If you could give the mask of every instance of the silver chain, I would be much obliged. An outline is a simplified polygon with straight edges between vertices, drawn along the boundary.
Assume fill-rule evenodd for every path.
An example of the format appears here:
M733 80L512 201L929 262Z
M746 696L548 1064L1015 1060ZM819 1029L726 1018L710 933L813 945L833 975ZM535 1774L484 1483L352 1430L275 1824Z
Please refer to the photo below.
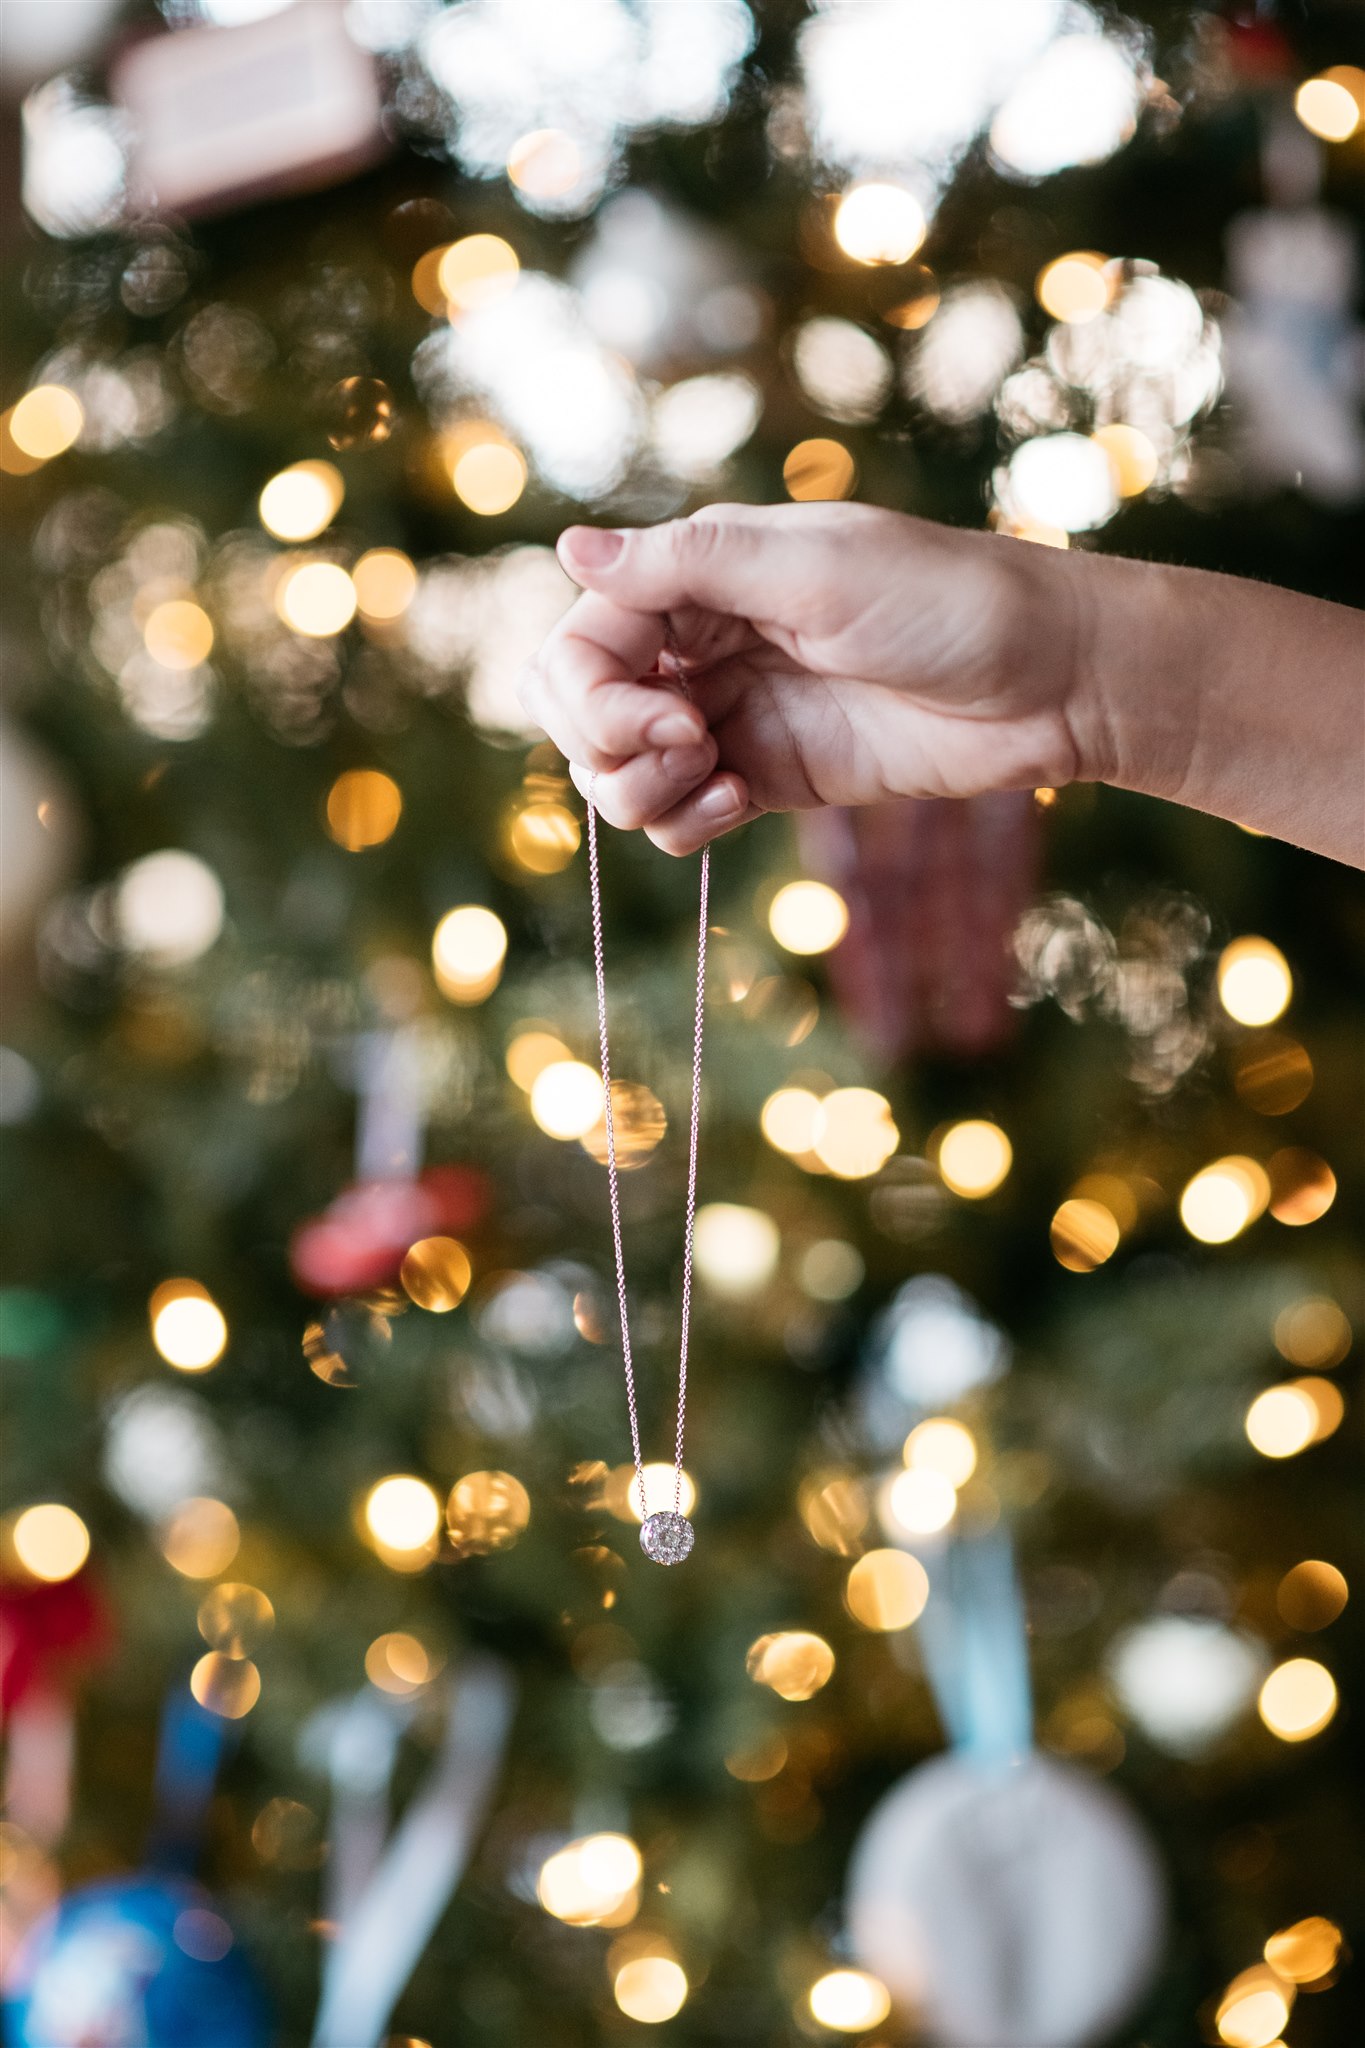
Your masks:
M642 1517L650 1512L646 1497L624 1263L621 1211L611 1083L595 794L597 777L595 770L589 777L586 800L590 896L609 1191L622 1351L633 1456ZM710 861L710 844L702 849L689 1139L680 1324L680 1355L675 1447L674 1514L681 1514L700 1115Z

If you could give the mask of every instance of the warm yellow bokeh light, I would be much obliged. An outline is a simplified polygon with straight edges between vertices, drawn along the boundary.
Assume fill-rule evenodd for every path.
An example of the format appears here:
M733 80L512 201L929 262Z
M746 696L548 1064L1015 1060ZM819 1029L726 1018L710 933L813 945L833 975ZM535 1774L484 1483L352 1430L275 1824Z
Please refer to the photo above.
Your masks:
M1122 499L1141 495L1156 480L1160 465L1156 449L1148 436L1139 428L1123 423L1115 423L1098 428L1091 438L1108 456L1117 492Z
M1357 97L1340 78L1325 75L1307 79L1297 90L1294 103L1298 118L1311 133L1323 140L1340 143L1350 139L1362 122L1362 109Z
M502 237L481 233L468 236L446 246L440 254L436 268L436 280L451 315L492 304L516 288L520 266L516 251Z
M1293 1658L1275 1668L1262 1685L1258 1699L1258 1709L1262 1720L1270 1732L1286 1742L1297 1742L1311 1738L1328 1725L1335 1715L1338 1699L1337 1688L1330 1672L1320 1663L1308 1658Z
M1337 1191L1336 1175L1326 1161L1306 1148L1290 1147L1276 1152L1267 1163L1270 1190L1269 1213L1281 1224L1292 1227L1302 1227L1318 1220L1332 1207Z
M364 620L379 624L387 624L398 618L407 610L418 588L418 574L410 558L399 549L377 548L362 554L351 571L359 612Z
M1009 1138L999 1126L986 1120L973 1119L952 1124L939 1138L936 1150L936 1163L941 1179L951 1191L967 1199L980 1199L989 1195L1003 1183L1013 1164L1013 1151Z
M1280 1581L1276 1594L1277 1611L1288 1626L1301 1632L1314 1632L1328 1626L1340 1616L1349 1600L1349 1586L1344 1574L1335 1566L1325 1560L1305 1559L1290 1569Z
M1202 1244L1226 1244L1260 1216L1270 1198L1270 1180L1263 1165L1239 1152L1201 1168L1187 1184L1180 1198L1180 1220L1191 1235Z
M760 1113L760 1127L767 1142L780 1152L791 1157L811 1153L820 1107L820 1098L807 1088L782 1087L767 1098Z
M179 1503L161 1529L159 1538L163 1557L183 1576L200 1580L214 1577L232 1562L240 1546L240 1528L235 1514L225 1503L211 1497L196 1496Z
M1216 2010L1215 2021L1219 2038L1229 2048L1276 2048L1277 2040L1290 2015L1295 1995L1293 1987L1262 1963L1240 1973L1227 1988Z
M446 1531L457 1554L463 1557L486 1555L512 1546L527 1529L531 1516L530 1496L522 1483L513 1474L500 1470L480 1470L466 1474L453 1485L446 1506Z
M305 637L318 638L332 637L344 631L355 615L358 600L354 584L345 568L335 562L315 560L302 562L282 576L276 588L275 605L278 616L286 626Z
M697 1491L695 1483L685 1468L681 1474L681 1489L679 1493L677 1468L672 1463L652 1462L643 1466L643 1499L639 1474L632 1474L625 1496L630 1513L636 1522L643 1523L647 1515L658 1512L678 1512L689 1517L696 1505Z
M207 1710L224 1719L240 1719L250 1712L260 1697L261 1683L258 1669L251 1660L232 1658L211 1650L196 1663L190 1676L190 1689L197 1702Z
M538 1876L537 1894L543 1910L568 1924L580 1926L620 1924L634 1914L642 1868L640 1852L630 1837L615 1833L601 1833L572 1841L545 1861Z
M553 1033L536 1023L518 1030L508 1045L505 1057L506 1070L518 1089L528 1094L540 1073L548 1066L571 1059L570 1049Z
M370 1644L364 1660L366 1674L372 1684L382 1691L400 1697L412 1694L428 1681L432 1671L432 1662L421 1642L410 1634L398 1630L381 1635Z
M855 261L868 265L896 265L907 262L924 241L927 225L924 209L914 194L900 184L871 180L851 186L840 198L834 216L833 233L840 248Z
M444 1313L454 1309L463 1300L472 1279L472 1263L464 1246L451 1236L437 1235L416 1241L404 1256L400 1271L400 1280L405 1292L417 1306L434 1313Z
M1328 1296L1303 1297L1281 1311L1274 1322L1273 1335L1276 1347L1289 1362L1303 1368L1326 1369L1340 1363L1350 1350L1353 1334L1351 1323L1339 1305Z
M40 464L64 452L76 442L84 423L84 413L80 402L73 392L58 384L42 384L31 389L18 400L7 416L9 437L22 454Z
M850 1613L865 1627L880 1632L898 1631L911 1625L923 1611L929 1595L929 1579L920 1561L904 1550L883 1548L870 1551L853 1564L846 1583L845 1601Z
M1050 1227L1050 1244L1054 1255L1060 1264L1069 1270L1083 1273L1092 1271L1112 1257L1121 1239L1120 1225L1108 1206L1099 1200L1086 1197L1072 1197L1062 1203L1053 1216Z
M688 1979L680 1964L664 1956L643 1956L626 1961L616 1973L613 1986L616 2003L626 2017L645 2024L662 2023L672 2018L682 2009L688 1994Z
M240 1659L249 1656L274 1627L275 1610L267 1595L258 1588L248 1584L219 1584L201 1601L197 1616L199 1632L211 1649L229 1658Z
M769 927L778 944L791 953L808 956L824 953L838 944L848 928L848 907L836 890L819 881L799 880L788 884L778 890L769 908L768 919Z
M584 1138L603 1116L605 1096L600 1074L595 1068L576 1060L555 1060L541 1069L531 1086L529 1099L532 1118L546 1135L564 1142Z
M1311 1402L1316 1412L1316 1425L1313 1438L1314 1443L1327 1440L1340 1426L1345 1414L1345 1401L1338 1387L1331 1381L1321 1377L1309 1376L1294 1382L1295 1390Z
M160 1284L149 1299L149 1319L153 1344L164 1361L178 1370L192 1372L208 1370L221 1357L228 1340L228 1328L222 1312L205 1287L192 1279L172 1279Z
M1114 292L1111 280L1106 274L1106 258L1094 251L1077 251L1060 256L1045 266L1036 279L1035 292L1041 306L1052 318L1067 324L1080 324L1093 319L1106 309Z
M859 1540L868 1521L869 1507L866 1491L860 1479L850 1473L837 1472L816 1472L803 1482L798 1494L798 1507L803 1521L813 1540L823 1548L839 1556L855 1556L860 1548Z
M610 1086L614 1145L618 1168L622 1171L636 1170L646 1164L667 1132L667 1117L660 1099L645 1084L614 1078ZM607 1164L609 1154L604 1103L601 1117L582 1138L583 1148L600 1164Z
M907 1468L940 1472L956 1488L961 1488L975 1471L979 1458L974 1435L963 1423L948 1417L931 1417L917 1425L904 1441L903 1456Z
M782 1631L760 1637L751 1645L746 1658L746 1671L753 1681L767 1686L783 1698L793 1702L807 1700L824 1687L833 1673L835 1662L833 1650L822 1637L808 1631Z
M564 197L580 183L584 169L582 152L576 139L564 129L544 128L526 133L512 145L507 157L507 172L510 182L530 199L546 201Z
M1304 1918L1276 1932L1266 1941L1263 1952L1267 1964L1281 1977L1297 1985L1316 1985L1330 1975L1340 1959L1343 1946L1342 1930L1326 1916L1315 1915Z
M385 843L394 833L402 813L402 797L397 783L388 775L379 770L357 769L343 772L332 785L326 799L325 813L328 835L347 851L358 852Z
M561 872L572 862L581 842L581 827L573 812L562 802L538 800L528 803L518 803L504 825L505 848L517 865L530 874L549 875Z
M1286 958L1272 942L1255 935L1247 935L1230 942L1220 954L1216 975L1219 997L1225 1011L1237 1022L1253 1027L1271 1024L1285 1011L1293 992L1292 975Z
M455 907L442 917L433 933L432 950L433 969L439 988L448 999L460 1005L478 1004L494 991L501 977L508 944L506 927L495 913L483 905L469 904Z
M781 1245L779 1229L768 1213L745 1205L710 1202L697 1211L694 1234L694 1259L698 1275L715 1294L734 1299L743 1299L760 1291L776 1273Z
M143 626L144 643L150 656L163 667L178 671L190 671L206 660L214 645L214 630L212 622L201 606L189 599L171 599L156 605L148 615Z
M89 1532L82 1518L68 1507L58 1503L43 1503L26 1508L16 1519L11 1534L13 1548L21 1564L31 1576L48 1583L59 1583L73 1577L87 1560L91 1546Z
M789 497L798 502L841 500L851 495L856 482L856 468L852 455L845 446L832 438L815 437L800 441L788 452L783 465L783 481Z
M367 1495L364 1507L364 1519L371 1537L381 1550L399 1553L420 1553L429 1549L441 1525L441 1507L435 1492L425 1481L410 1475L392 1475L376 1483Z
M819 2024L834 2031L857 2033L880 2025L891 2012L891 1997L885 1985L875 1976L857 1969L841 1968L823 1975L810 1989L808 1999L810 2013Z
M850 1180L870 1177L879 1171L896 1150L900 1135L886 1098L875 1091L859 1087L835 1089L820 1101L812 1137L812 1148L819 1162L834 1176Z
M461 437L450 456L450 475L456 494L469 510L481 516L497 516L509 510L523 494L527 478L527 466L520 450L490 426L481 431L477 438Z
M1265 1390L1252 1401L1245 1418L1246 1435L1255 1449L1267 1458L1281 1459L1296 1455L1314 1441L1318 1425L1318 1409L1311 1396L1292 1383L1286 1383Z
M929 1535L941 1531L953 1520L957 1506L957 1492L951 1480L941 1472L927 1469L906 1469L895 1478L885 1492L885 1508L890 1520L909 1535Z
M342 476L333 464L318 459L298 462L273 476L262 489L257 506L261 522L274 537L287 542L301 542L315 538L329 525L344 500L345 488Z

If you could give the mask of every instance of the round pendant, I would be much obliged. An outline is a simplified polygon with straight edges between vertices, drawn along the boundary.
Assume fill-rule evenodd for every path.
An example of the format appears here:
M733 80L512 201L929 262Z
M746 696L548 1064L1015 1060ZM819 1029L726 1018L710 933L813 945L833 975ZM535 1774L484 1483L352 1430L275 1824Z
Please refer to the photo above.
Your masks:
M640 1530L640 1544L646 1555L658 1564L671 1565L681 1562L689 1556L694 1546L694 1529L690 1521L680 1513L668 1511L656 1511L647 1516Z

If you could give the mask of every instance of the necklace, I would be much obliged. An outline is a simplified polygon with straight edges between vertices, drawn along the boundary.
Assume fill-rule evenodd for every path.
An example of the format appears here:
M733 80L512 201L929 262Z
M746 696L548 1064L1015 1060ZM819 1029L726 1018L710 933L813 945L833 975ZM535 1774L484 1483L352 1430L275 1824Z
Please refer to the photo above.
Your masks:
M616 1147L612 1101L603 950L603 924L599 873L594 771L588 783L586 805L592 929L606 1141L608 1183L625 1384L634 1464L642 1520L640 1546L656 1564L682 1563L692 1551L695 1531L681 1510L701 1086L710 846L702 850L689 1142L680 1320L680 1349L672 1509L648 1512L629 1324Z

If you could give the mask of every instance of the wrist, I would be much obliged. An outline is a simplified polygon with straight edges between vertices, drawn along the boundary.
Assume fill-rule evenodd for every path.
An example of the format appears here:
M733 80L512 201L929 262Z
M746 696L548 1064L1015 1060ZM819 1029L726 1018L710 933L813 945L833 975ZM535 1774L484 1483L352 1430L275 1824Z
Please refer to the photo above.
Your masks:
M1206 672L1210 649L1201 645L1208 627L1199 607L1192 604L1184 573L1160 564L1079 553L1064 556L1063 575L1069 587L1071 624L1065 685L1065 716L1075 749L1076 781L1096 782L1178 801L1186 800L1192 741L1190 717L1198 677Z

